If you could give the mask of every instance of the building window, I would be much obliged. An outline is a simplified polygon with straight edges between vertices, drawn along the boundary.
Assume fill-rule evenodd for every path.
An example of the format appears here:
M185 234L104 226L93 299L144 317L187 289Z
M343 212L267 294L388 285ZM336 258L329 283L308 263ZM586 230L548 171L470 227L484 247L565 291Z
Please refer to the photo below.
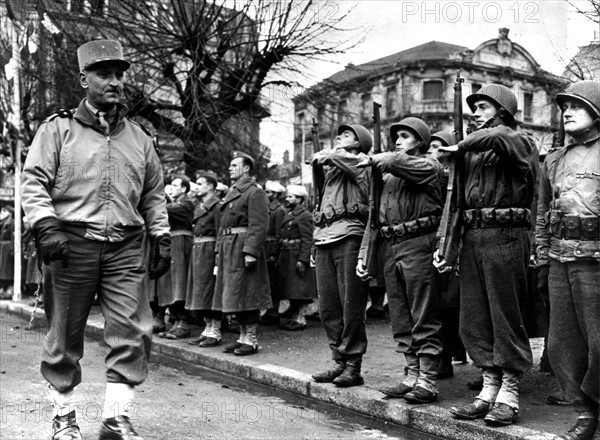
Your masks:
M533 96L533 94L529 92L525 92L524 94L524 98L523 113L524 121L531 121L532 119Z
M367 93L361 95L361 118L363 121L369 119L372 113L371 95Z
M423 101L441 101L443 98L443 85L441 81L426 81L423 85Z
M396 87L392 87L387 89L386 98L386 114L388 118L392 117L396 115L398 111L398 96Z
M347 100L343 100L338 103L338 113L337 111L338 124L342 124L346 122L347 114Z
M478 92L481 88L482 87L481 84L477 83L472 83L471 86L471 94L474 94Z

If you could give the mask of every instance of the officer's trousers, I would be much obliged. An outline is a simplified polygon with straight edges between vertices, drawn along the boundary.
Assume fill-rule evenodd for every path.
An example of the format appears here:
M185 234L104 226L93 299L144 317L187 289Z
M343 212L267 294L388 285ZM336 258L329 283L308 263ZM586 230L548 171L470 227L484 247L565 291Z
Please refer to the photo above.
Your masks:
M368 283L361 280L356 274L356 266L362 236L351 236L333 243L317 246L316 255L316 277L319 300L319 310L321 321L327 335L332 354L333 360L343 360L349 357L361 357L367 350L367 338L365 324L365 317L368 294Z
M552 367L566 400L571 400L580 411L597 410L599 401L600 353L600 342L597 338L600 330L600 261L586 260L561 263L555 260L550 260L549 284L550 306L550 322L548 350Z
M137 385L144 381L148 372L147 360L150 351L152 328L152 315L147 297L141 286L146 269L143 253L142 232L122 242L104 242L87 240L69 233L69 266L64 268L61 261L52 262L50 266L44 266L45 311L49 329L44 343L41 367L41 371L46 380L60 392L66 392L81 383L81 368L80 363L84 350L84 336L86 323L94 298L97 293L102 314L105 320L104 341L109 347L109 352L105 359L107 382L122 383Z
M529 241L527 228L501 228L469 229L465 232L460 260L460 332L465 348L477 367L482 368L497 367L514 370L518 373L523 373L532 366L532 354L528 337L522 319L521 306L527 292L527 269L529 257Z

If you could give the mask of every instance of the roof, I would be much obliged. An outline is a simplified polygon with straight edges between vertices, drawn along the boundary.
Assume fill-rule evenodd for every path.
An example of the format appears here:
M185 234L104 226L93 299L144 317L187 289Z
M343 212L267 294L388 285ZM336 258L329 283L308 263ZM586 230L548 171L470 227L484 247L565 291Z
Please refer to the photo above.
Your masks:
M327 82L342 83L372 72L394 66L398 63L407 63L412 61L427 60L440 60L449 59L454 53L466 51L468 47L436 41L432 41L423 44L361 65L349 65L342 71L336 73L325 80Z

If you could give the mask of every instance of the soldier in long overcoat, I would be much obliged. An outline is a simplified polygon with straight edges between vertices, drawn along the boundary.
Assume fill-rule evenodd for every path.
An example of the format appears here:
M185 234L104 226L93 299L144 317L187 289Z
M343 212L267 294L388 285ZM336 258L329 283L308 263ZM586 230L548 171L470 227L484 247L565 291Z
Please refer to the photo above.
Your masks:
M288 185L286 199L288 210L280 229L280 248L278 262L278 277L280 284L280 299L289 299L292 312L291 320L281 324L280 328L292 331L306 329L306 322L305 313L306 307L316 296L316 289L314 269L310 267L310 259L313 242L313 223L312 216L302 204L309 197L304 185Z
M234 182L221 205L221 215L217 243L217 277L215 293L215 307L219 308L226 314L235 314L240 327L240 336L238 340L225 346L223 351L243 355L250 355L258 352L257 329L261 309L269 309L272 305L268 277L265 247L268 225L268 200L264 191L250 175L254 165L254 161L251 156L235 151L229 169L230 177Z

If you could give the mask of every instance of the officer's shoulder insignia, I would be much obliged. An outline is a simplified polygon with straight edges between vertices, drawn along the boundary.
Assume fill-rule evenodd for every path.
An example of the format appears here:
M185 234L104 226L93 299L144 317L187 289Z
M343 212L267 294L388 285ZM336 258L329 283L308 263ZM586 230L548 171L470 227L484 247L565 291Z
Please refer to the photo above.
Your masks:
M74 114L76 109L61 109L49 116L44 122L49 122L53 120L58 117L63 118L69 118L69 119L73 118L73 114Z
M127 117L128 120L139 127L150 137L152 137L152 135L148 128L138 122L134 120L129 117Z

